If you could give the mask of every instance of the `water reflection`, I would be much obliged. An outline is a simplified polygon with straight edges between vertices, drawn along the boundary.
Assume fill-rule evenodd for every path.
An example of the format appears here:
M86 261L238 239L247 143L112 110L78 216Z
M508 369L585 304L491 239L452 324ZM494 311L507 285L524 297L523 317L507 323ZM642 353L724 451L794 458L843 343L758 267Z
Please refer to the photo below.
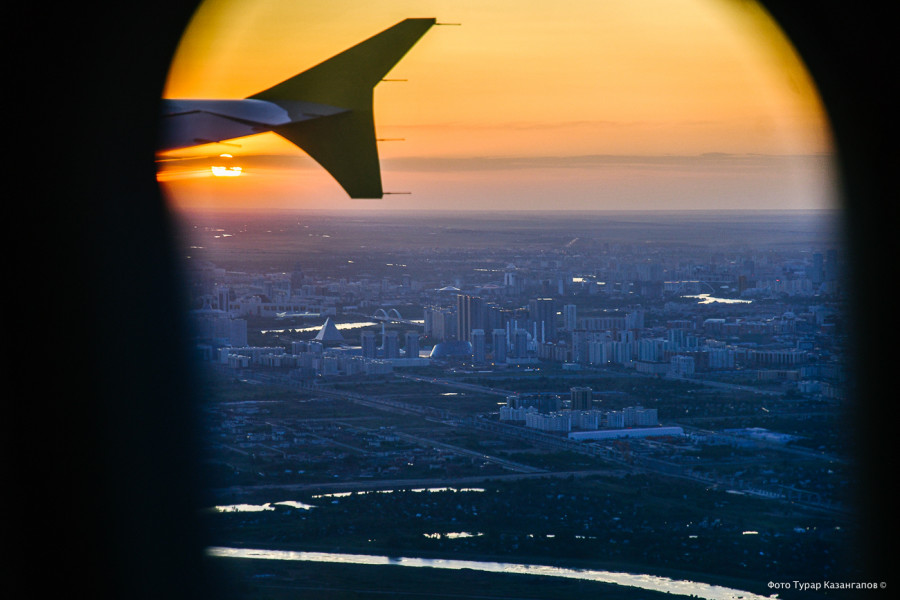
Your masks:
M312 496L313 499L330 498L335 498L348 497L352 495L381 494L391 494L397 490L387 489L385 490L359 490L352 492L338 492L325 494L321 494ZM438 488L418 488L399 490L404 492L421 493L456 492L484 492L485 488L462 488L440 487Z
M696 298L700 300L699 304L705 304L718 303L729 304L752 303L752 300L748 300L731 298L714 297L707 293L702 294L692 295L684 295L685 298Z
M314 508L316 506L295 501L284 501L275 503L267 503L259 505L251 504L240 504L216 506L212 509L217 512L259 512L276 510L275 506L285 506L307 510Z
M778 596L761 596L749 592L703 583L644 574L635 574L588 569L575 569L542 565L456 560L313 552L308 552L218 547L209 547L206 552L210 556L217 557L337 563L345 564L390 565L409 567L424 567L455 570L466 569L497 573L548 576L592 581L680 595L693 596L710 600L762 600Z
M261 330L261 333L265 334L276 333L304 333L313 332L321 330L322 325L296 328L272 329ZM364 322L357 322L335 323L335 327L339 330L362 328L378 325L378 323L370 321Z
M464 532L450 532L446 533L427 533L422 535L429 539L458 539L484 536L484 534L480 532L476 533Z

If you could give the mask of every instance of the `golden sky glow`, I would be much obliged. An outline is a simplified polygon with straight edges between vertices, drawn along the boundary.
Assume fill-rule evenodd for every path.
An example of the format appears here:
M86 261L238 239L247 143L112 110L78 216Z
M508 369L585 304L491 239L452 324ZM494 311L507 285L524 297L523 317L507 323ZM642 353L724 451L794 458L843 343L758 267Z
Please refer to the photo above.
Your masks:
M432 17L457 26L433 27L388 76L405 82L380 82L375 91L376 128L379 138L404 138L379 144L385 191L413 192L377 200L349 200L337 184L302 151L273 133L167 153L159 177L174 207L241 208L487 208L602 209L765 208L829 208L835 205L830 135L819 100L803 66L775 26L755 3L735 0L378 0L206 0L187 30L172 67L165 95L169 98L244 98L290 77L409 17ZM224 151L233 155L228 167L241 167L241 177L213 177L211 169Z

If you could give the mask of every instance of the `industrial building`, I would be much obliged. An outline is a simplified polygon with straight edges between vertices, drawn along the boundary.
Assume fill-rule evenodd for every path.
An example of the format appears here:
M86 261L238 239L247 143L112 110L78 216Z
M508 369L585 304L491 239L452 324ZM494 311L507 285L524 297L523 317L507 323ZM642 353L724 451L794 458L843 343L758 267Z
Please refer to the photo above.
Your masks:
M601 440L631 438L664 437L669 436L684 436L683 428L674 426L662 426L660 427L621 429L607 429L569 432L568 438L574 440Z

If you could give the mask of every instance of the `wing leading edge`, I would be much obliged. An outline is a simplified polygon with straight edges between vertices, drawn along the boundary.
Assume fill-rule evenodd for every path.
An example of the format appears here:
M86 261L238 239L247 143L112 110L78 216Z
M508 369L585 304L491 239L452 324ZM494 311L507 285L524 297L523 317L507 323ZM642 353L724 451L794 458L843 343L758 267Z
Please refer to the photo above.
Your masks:
M273 131L300 147L329 172L351 198L383 198L383 193L374 122L373 88L436 22L434 18L414 18L405 20L308 70L243 100L185 100L167 101L164 115L163 146L170 148L219 141L267 131Z

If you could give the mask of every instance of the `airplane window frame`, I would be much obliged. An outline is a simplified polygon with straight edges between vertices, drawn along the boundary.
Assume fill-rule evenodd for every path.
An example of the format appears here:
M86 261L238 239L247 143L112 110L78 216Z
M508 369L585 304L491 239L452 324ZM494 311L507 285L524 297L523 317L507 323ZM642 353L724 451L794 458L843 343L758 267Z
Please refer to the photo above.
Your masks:
M41 23L42 34L20 45L25 56L42 56L50 47L55 54L38 73L26 73L19 88L31 90L42 122L29 153L57 144L51 164L64 163L53 177L41 166L40 197L51 197L52 227L47 240L60 255L55 271L40 288L45 314L57 314L62 291L74 297L67 305L66 348L73 340L77 349L50 378L43 372L39 402L18 399L9 420L27 430L39 424L43 437L51 439L52 459L41 467L15 458L14 481L22 481L28 520L55 530L54 556L63 557L58 565L20 556L21 573L63 593L74 585L89 588L95 597L205 597L216 584L203 578L202 533L190 510L203 492L191 462L195 447L190 361L183 349L180 279L173 255L175 228L161 201L153 161L159 99L174 49L195 6L189 2L164 0L150 4L101 3L92 7L96 20L73 7L56 8L53 15L26 13L27 23ZM888 574L886 546L887 484L883 469L890 434L883 389L891 364L879 341L890 312L882 285L894 274L885 268L897 215L886 129L895 93L887 90L890 31L886 8L863 7L854 12L835 0L820 2L813 11L790 2L763 0L803 56L825 102L835 134L853 266L858 428L864 435L860 463L864 468L865 492L861 508L869 537L865 542L870 570L875 579ZM24 549L45 549L46 540L33 531L9 537ZM32 336L28 350L50 350L54 338ZM47 219L46 209L37 208L34 219ZM9 458L22 451L8 442ZM51 568L56 577L36 579Z

